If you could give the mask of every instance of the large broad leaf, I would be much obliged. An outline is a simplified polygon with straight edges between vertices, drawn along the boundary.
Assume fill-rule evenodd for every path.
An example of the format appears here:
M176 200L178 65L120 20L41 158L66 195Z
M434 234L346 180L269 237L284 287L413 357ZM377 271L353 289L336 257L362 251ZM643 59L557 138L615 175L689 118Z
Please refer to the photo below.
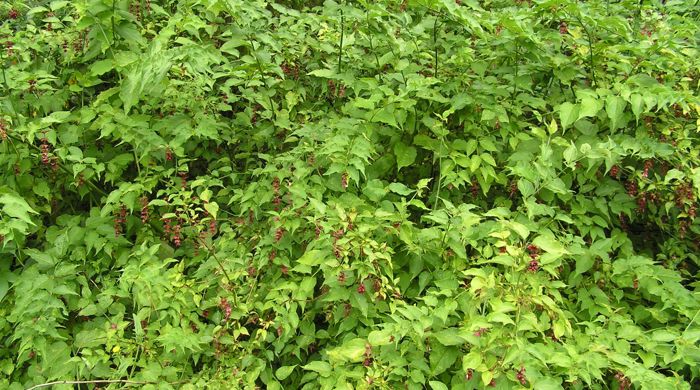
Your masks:
M605 106L608 117L610 120L610 126L611 130L617 129L621 124L626 103L624 99L618 96L609 96L606 98L606 102Z
M19 219L28 224L34 225L30 217L29 213L37 214L37 212L31 208L25 200L15 194L7 193L0 196L0 204L2 204L2 211L11 217Z
M578 105L573 104L568 102L565 102L558 107L559 114L562 130L566 130L570 126L578 119L579 109Z
M604 103L600 100L590 96L585 96L587 97L582 98L578 115L578 119L586 117L595 117L602 108Z
M455 347L444 347L439 344L435 344L430 354L430 361L431 373L434 375L438 375L444 372L454 364L460 354L459 348Z
M367 341L360 338L355 338L344 343L340 346L332 349L328 351L328 356L331 361L340 362L361 362L364 358L367 345Z
M539 236L533 240L533 244L546 252L557 256L561 256L569 253L564 246L557 241L553 236L548 234Z
M283 366L277 369L275 373L275 377L276 376L278 380L283 380L287 378L293 371L296 366L297 365L294 365L290 366Z
M302 367L305 370L317 372L320 376L325 377L331 376L332 369L331 365L327 362L323 361L314 361Z
M397 169L399 172L401 168L409 166L414 163L417 155L416 147L408 146L401 142L397 142L394 146L394 152L396 156L397 165Z

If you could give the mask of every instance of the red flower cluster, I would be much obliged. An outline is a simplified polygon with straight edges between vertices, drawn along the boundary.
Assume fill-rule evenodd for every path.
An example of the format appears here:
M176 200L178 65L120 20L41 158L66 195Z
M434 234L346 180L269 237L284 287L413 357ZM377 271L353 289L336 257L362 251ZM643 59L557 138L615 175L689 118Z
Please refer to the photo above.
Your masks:
M531 260L528 265L528 268L527 268L529 272L537 272L539 269L539 264L538 260L539 254L539 248L536 246L531 244L527 246L527 249L531 258Z
M613 178L617 178L619 174L619 166L615 165L613 165L610 170L610 176Z
M521 367L516 373L516 378L521 384L521 385L525 386L527 382L527 379L525 375L525 368L521 366Z
M221 298L219 305L219 306L224 313L224 318L226 322L230 318L232 309L231 308L230 304L226 298Z

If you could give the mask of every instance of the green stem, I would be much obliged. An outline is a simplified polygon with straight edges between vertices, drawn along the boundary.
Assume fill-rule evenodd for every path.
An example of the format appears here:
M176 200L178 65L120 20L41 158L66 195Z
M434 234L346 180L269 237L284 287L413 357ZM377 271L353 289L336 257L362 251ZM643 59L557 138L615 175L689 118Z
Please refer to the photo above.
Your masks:
M338 54L338 73L339 75L342 71L342 55L344 36L344 16L342 8L340 11L341 18L340 25L340 44Z
M372 36L370 28L369 15L368 11L366 14L368 30L370 50L371 50L375 58L377 69L378 74L381 82L381 66L379 61L379 57L374 49L372 41Z
M434 77L437 78L438 70L438 57L437 36L437 27L439 19L438 15L435 20L433 28L433 33L434 55Z
M515 51L515 65L513 83L513 98L515 98L515 95L517 91L517 80L519 69L519 47L517 42L516 40Z
M11 90L7 81L5 66L5 62L4 51L0 49L0 60L2 63L2 68L3 82L7 91L7 95L16 123L14 123L14 126L19 126L19 119L18 114L14 106Z
M589 30L578 15L575 15L576 20L577 20L584 30L586 34L588 39L589 55L589 70L591 74L592 86L597 86L597 82L594 67L593 51L592 44L592 38L591 34Z
M262 81L265 86L267 91L269 92L270 88L265 77L263 70L262 65L253 45L253 41L249 38L249 44L255 58L258 70L261 76ZM276 121L277 117L276 112L272 98L268 94L268 100L270 105L270 109L273 113L273 117Z
M116 0L112 0L112 13L111 17L112 37L112 44L116 44L116 35L115 18L115 14Z
M112 47L112 44L107 36L107 35L101 24L102 23L96 23L96 24L101 32L105 40L108 44L108 50L109 50L114 60L116 57ZM98 19L93 13L88 10L87 12L95 19L98 20ZM122 78L120 72L116 72L120 82L122 81Z

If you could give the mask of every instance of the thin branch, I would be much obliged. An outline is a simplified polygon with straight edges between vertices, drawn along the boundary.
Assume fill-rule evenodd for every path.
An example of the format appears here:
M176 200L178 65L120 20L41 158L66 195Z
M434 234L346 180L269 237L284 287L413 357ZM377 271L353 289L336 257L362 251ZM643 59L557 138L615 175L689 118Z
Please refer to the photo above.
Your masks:
M118 383L128 385L139 385L152 384L156 384L159 382L143 381L119 380L83 380L71 381L65 380L63 381L56 381L39 384L26 389L27 390L32 390L47 387L64 384L74 385L79 384L107 384ZM177 383L184 383L182 382L174 382Z
M338 73L339 75L342 71L342 53L343 49L344 33L344 16L342 8L340 11L340 30L341 28L340 35L340 44L338 54Z

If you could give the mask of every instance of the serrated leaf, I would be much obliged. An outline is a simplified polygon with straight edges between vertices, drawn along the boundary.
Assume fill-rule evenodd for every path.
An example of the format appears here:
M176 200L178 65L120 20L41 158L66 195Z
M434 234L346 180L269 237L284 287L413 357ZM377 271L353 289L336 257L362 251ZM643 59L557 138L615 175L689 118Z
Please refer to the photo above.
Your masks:
M30 225L34 225L29 214L39 214L34 210L33 210L25 200L18 196L13 194L3 194L0 198L0 202L3 206L2 211L11 217L16 218Z

